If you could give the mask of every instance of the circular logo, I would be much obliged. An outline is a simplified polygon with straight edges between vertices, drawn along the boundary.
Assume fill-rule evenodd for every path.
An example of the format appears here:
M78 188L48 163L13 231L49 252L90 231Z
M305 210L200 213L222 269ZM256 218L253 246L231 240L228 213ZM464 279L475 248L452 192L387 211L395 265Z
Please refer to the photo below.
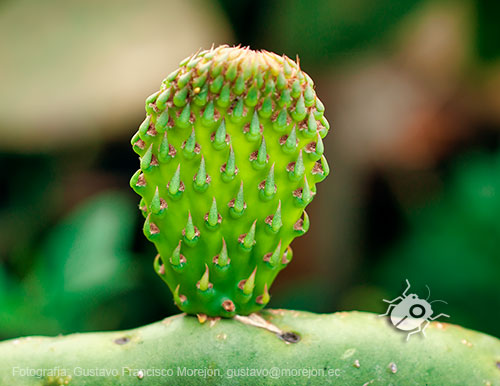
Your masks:
M421 305L419 304L415 304L411 306L409 310L410 315L415 318L419 318L423 316L425 312L425 308Z

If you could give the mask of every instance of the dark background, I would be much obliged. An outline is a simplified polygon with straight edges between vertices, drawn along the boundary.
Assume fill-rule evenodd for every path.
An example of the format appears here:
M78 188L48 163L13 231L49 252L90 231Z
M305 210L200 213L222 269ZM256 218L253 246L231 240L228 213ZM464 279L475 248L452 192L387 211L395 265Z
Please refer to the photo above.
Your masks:
M312 223L309 233L294 242L294 261L274 282L270 306L324 312L343 310L386 311L382 299L398 297L409 278L414 292L425 298L429 285L432 299L445 299L449 304L435 303L435 311L449 313L451 322L500 336L500 47L499 2L483 0L462 1L386 0L282 0L270 1L54 0L0 1L0 159L2 173L0 200L0 339L23 335L131 328L177 313L171 294L152 270L154 247L143 236L137 196L130 190L128 180L139 164L128 142L144 117L143 102L184 57L199 49L222 43L239 44L300 58L301 67L313 77L333 130L325 140L325 151L333 173L318 187L318 195L308 210Z

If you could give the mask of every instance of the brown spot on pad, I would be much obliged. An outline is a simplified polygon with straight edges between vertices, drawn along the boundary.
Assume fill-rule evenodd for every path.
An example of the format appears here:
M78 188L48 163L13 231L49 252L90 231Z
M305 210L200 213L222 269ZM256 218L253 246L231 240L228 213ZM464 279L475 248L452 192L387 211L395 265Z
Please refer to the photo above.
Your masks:
M312 153L316 151L316 143L314 142L312 142L308 144L305 147L305 151L308 153Z
M243 280L241 280L238 285L238 288L241 290L243 290L245 283L246 285L247 280L245 279Z
M160 231L159 227L155 224L154 223L150 223L150 233L153 234L158 234Z
M225 162L221 167L220 169L221 173L225 173L227 166L227 165ZM234 175L237 175L239 170L237 166L235 166L235 170Z
M151 124L147 132L148 135L151 136L156 136L157 134L157 132L154 126Z
M323 174L324 172L323 168L320 162L316 162L313 167L312 170L312 174Z
M140 140L136 141L134 145L138 147L143 150L145 147L145 143L142 139L138 139Z
M206 184L210 184L211 182L211 178L207 173L205 181ZM193 181L197 181L196 180L198 174L196 173L193 178Z
M222 217L220 213L218 215L218 219L217 221L219 225L222 221ZM206 213L204 217L204 220L207 221L208 221L209 213Z
M294 332L283 332L282 334L278 334L278 337L284 341L288 343L298 343L301 339L299 334Z
M218 254L214 256L213 259L213 263L217 265L218 265L219 255L220 254ZM230 259L228 258L226 266L228 266L229 262L230 264Z
M210 137L211 142L213 142L215 140L216 132L213 132ZM226 134L225 139L226 144L229 144L230 142L230 138L229 134Z
M174 145L169 144L169 151L168 155L173 158L176 154L176 149L172 146Z
M301 231L305 230L303 228L304 221L301 217L294 225L293 229L297 231Z
M195 226L194 228L195 234L194 236L195 238L200 236L200 232L198 228ZM185 236L186 236L186 231L184 228L182 231L182 235Z
M223 309L227 311L228 312L234 312L235 308L235 307L234 303L230 300L225 300L222 304Z
M128 344L126 343L130 342L130 338L126 337L121 337L114 340L115 345L116 344L121 345Z
M146 182L145 177L143 173L141 173L138 178L136 185L137 186L146 186Z

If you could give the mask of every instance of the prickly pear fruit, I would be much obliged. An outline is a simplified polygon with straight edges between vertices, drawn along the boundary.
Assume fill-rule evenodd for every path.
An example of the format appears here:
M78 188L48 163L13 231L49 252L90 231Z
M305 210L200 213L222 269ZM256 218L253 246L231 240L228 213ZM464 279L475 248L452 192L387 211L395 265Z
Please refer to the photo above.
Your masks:
M270 300L269 289L278 272L292 259L291 240L309 230L309 219L304 210L316 193L315 184L327 176L329 169L324 156L322 138L328 133L329 125L323 114L324 107L315 94L313 81L289 58L264 51L258 52L245 48L222 46L200 52L182 61L179 68L163 80L160 90L146 99L146 118L132 139L133 148L140 157L140 168L131 179L131 186L142 198L139 206L145 217L144 232L147 238L154 243L159 253L154 262L155 271L167 283L179 308L186 313L230 317L236 314L245 315L261 309Z

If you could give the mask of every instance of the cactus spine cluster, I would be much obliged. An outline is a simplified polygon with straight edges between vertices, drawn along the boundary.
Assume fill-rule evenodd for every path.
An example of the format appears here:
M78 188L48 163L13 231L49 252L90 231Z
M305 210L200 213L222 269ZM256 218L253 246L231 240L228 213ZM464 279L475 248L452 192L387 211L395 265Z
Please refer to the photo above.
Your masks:
M229 317L236 314L247 315L260 309L270 300L269 289L278 272L286 266L292 258L291 241L309 230L309 218L304 210L316 193L315 185L329 174L322 139L330 129L324 114L324 106L316 96L312 79L301 70L299 64L286 57L264 51L258 52L245 48L223 46L200 52L182 61L179 68L163 80L160 90L146 99L146 118L132 139L133 148L140 157L140 168L131 178L131 187L142 197L139 207L145 217L144 232L147 238L154 243L159 253L154 262L155 270L173 292L176 305L185 313Z

